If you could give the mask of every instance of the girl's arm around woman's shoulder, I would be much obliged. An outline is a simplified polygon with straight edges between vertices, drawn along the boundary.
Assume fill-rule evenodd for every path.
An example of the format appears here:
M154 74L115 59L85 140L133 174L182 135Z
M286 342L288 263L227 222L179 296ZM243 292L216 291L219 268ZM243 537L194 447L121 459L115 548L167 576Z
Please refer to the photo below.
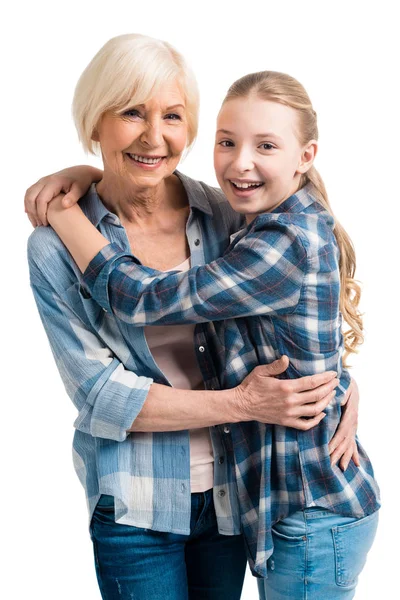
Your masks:
M85 271L83 281L95 299L106 310L114 312L121 320L135 325L195 323L258 315L288 314L296 310L308 264L304 235L298 227L278 217L253 223L236 238L222 257L206 265L192 267L188 272L161 272L140 265L134 257L121 251L116 244L106 245L93 259Z

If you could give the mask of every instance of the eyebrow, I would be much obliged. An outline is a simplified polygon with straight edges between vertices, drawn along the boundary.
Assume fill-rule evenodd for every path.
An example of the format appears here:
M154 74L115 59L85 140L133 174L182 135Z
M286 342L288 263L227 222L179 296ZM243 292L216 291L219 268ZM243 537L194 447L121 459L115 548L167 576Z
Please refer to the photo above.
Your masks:
M253 137L260 138L266 138L271 137L282 141L281 137L271 132L267 132L265 133L257 134ZM221 133L228 135L235 135L234 132L229 131L224 129L219 129L216 134Z
M185 109L185 106L182 104L176 104L174 105L169 107L168 106L166 110L171 110L176 108L180 108L178 107Z
M185 109L185 105L181 104L177 104L170 106L165 109L167 111L169 111L181 107L179 108ZM143 104L138 104L134 106L145 108L145 104L141 103Z

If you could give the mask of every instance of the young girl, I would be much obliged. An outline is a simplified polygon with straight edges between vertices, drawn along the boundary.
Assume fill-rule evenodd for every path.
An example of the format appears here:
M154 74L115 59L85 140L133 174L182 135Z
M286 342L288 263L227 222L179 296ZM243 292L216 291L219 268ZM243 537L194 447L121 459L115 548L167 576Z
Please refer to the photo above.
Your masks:
M184 271L161 272L142 266L138 260L104 238L77 206L64 211L59 198L49 204L48 218L83 273L82 286L107 311L114 312L124 337L135 327L214 321L213 334L208 341L218 358L216 366L221 387L234 387L258 364L268 363L285 354L290 360L287 377L298 377L335 369L341 382L321 424L307 432L248 421L244 411L242 423L225 426L226 444L235 465L243 531L246 539L250 565L254 573L268 579L259 579L260 596L269 600L305 597L310 599L351 598L375 535L380 496L371 465L362 447L358 445L361 465L357 468L352 461L344 472L330 462L329 443L340 421L340 404L350 379L342 367L342 352L353 352L362 339L362 323L357 308L360 293L354 281L355 257L349 237L332 215L324 185L313 165L318 145L317 116L303 87L294 78L276 72L262 72L244 76L230 87L218 117L215 150L215 166L218 182L234 210L245 215L247 226L233 238L224 256L209 264ZM341 332L341 312L350 327L343 340ZM200 363L205 349L202 345L197 352Z

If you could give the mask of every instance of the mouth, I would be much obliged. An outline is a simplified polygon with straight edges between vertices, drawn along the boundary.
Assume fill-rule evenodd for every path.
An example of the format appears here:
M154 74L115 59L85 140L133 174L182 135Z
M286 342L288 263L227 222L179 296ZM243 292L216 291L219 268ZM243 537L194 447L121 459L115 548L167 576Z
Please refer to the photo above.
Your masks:
M147 170L153 170L159 167L166 158L166 156L149 156L139 155L131 153L126 153L127 157L129 158L130 162L134 163L135 165Z
M246 180L248 181L230 180L229 179L229 183L236 196L243 197L247 197L253 195L259 188L264 186L264 182Z

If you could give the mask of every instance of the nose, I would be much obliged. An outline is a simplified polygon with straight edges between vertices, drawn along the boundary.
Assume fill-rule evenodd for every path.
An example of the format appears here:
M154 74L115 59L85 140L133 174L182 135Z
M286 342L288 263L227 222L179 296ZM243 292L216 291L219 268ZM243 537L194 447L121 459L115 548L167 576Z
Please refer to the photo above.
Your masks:
M243 173L252 170L254 167L254 162L252 153L249 148L241 147L237 147L234 154L232 163L231 165L233 170L239 173Z
M162 145L163 141L162 128L161 123L155 120L155 121L145 123L147 124L141 136L141 140L143 144L147 146L152 148L156 148Z

